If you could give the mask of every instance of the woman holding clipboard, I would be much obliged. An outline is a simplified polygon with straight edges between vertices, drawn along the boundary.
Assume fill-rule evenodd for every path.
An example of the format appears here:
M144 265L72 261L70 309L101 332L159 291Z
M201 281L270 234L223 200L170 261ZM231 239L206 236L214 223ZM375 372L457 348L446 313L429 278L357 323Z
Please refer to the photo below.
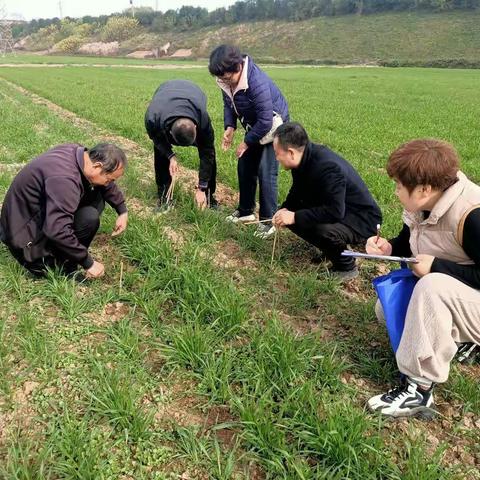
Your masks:
M396 354L396 361L403 379L400 385L384 394L372 397L368 402L369 409L390 417L431 416L434 411L433 389L435 384L447 381L451 362L460 343L480 344L480 217L480 187L468 179L459 169L459 158L453 146L440 140L424 139L409 142L401 146L391 154L387 164L388 175L395 181L397 197L404 208L403 216L404 224L398 236L389 241L379 236L369 237L366 247L367 254L412 257L417 260L408 264L418 279L408 306L403 333ZM381 309L376 308L377 316L382 317Z

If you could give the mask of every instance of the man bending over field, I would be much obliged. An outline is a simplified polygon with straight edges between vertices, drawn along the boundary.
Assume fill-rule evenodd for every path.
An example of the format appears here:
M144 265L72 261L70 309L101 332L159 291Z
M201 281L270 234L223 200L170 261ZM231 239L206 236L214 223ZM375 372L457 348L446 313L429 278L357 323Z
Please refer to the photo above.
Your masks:
M112 144L100 144L91 149L75 144L65 144L53 148L33 160L20 171L13 181L5 197L0 218L0 237L18 262L35 276L43 276L48 268L60 268L65 275L75 275L76 279L101 277L104 273L104 266L90 255L88 249L99 227L101 214L106 202L116 210L118 216L112 236L116 236L126 230L128 215L123 195L114 182L123 175L127 160L123 150ZM78 264L86 271L86 275L76 273Z
M273 224L277 227L287 227L293 232L308 242L318 247L332 264L331 273L342 281L350 280L359 275L353 257L341 257L341 252L350 244L365 243L366 239L375 233L377 224L381 223L381 213L379 208L362 179L349 163L326 146L312 143L303 127L294 121L279 126L275 132L273 145L277 159L284 168L292 171L293 184L284 203L273 217Z
M158 213L164 212L171 208L167 194L173 177L177 172L178 166L177 157L172 149L172 145L181 146L196 146L200 157L199 178L195 193L195 200L198 207L203 208L209 206L215 208L217 203L214 197L216 186L216 163L214 141L214 133L207 110L207 99L202 90L192 82L184 80L173 80L162 83L155 93L145 115L145 124L147 132L154 145L154 159L155 175L158 192Z

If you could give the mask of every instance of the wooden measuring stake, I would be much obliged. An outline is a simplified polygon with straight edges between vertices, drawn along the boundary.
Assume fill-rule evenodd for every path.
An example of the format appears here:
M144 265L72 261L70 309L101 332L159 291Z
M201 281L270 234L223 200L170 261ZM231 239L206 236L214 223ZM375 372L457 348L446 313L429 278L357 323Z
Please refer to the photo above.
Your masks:
M123 284L123 261L121 261L120 264L120 271L119 288L119 295L121 295L122 288Z
M271 259L271 264L269 265L273 266L274 257L275 253L276 247L278 247L278 239L279 229L276 229L275 231L273 243Z
M172 178L171 183L167 191L165 199L167 203L171 202L173 199L173 194L175 186L176 181L176 177L175 174Z
M267 219L263 220L257 220L245 222L242 223L245 225L250 225L263 223L270 222L273 220L271 219Z

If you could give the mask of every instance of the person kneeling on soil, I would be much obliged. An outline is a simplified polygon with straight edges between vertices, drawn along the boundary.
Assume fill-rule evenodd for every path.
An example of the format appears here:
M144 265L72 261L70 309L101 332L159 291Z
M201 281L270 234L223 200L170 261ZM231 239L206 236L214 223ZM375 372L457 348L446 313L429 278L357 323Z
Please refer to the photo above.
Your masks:
M419 139L404 144L391 154L387 164L388 175L395 181L397 197L404 208L403 217L404 225L398 236L389 241L383 238L370 237L365 248L369 254L415 256L418 262L410 265L418 279L409 302L402 337L396 353L396 361L402 377L401 385L384 394L372 397L368 402L369 409L391 417L421 416L430 417L434 412L433 384L447 381L451 362L457 351L458 343L465 342L480 344L480 219L480 188L466 177L459 169L459 160L455 149L448 143L433 139ZM379 320L383 320L383 312L378 301L376 311Z
M348 162L327 147L310 142L305 130L299 123L289 122L278 127L275 132L273 145L278 162L287 170L291 170L293 183L285 201L273 218L273 224L277 227L287 227L294 233L323 251L324 256L332 263L332 274L343 281L350 280L359 275L354 258L341 256L342 251L350 244L365 243L366 239L376 231L376 225L381 223L381 211L360 176Z
M114 208L118 215L112 236L116 236L127 228L128 216L124 196L114 182L123 175L127 160L123 150L112 144L99 144L91 149L75 144L63 144L55 147L31 161L17 174L6 195L2 208L0 220L0 237L16 260L36 277L44 276L48 268L60 268L64 274L75 276L76 280L101 277L104 273L104 266L90 255L88 249L99 227L101 214L106 202ZM86 275L76 272L78 264L85 269Z
M177 175L178 167L177 155L172 151L172 145L181 146L196 146L200 157L199 178L195 193L195 202L199 208L217 208L217 202L214 196L216 185L216 162L214 140L214 131L207 110L207 99L202 90L195 84L186 80L172 80L161 84L155 93L145 115L145 124L146 130L154 146L154 160L155 176L158 193L157 212L163 213L169 210L172 206L168 195L173 176Z

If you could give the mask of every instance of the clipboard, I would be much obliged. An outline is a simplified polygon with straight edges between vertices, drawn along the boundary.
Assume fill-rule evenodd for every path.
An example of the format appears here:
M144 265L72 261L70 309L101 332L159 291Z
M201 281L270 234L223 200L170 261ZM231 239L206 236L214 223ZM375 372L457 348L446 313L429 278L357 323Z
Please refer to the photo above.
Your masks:
M418 263L417 259L413 257L403 257L383 255L370 254L357 252L349 250L345 250L340 254L343 256L358 258L363 258L372 260L389 261L397 262L414 263Z

